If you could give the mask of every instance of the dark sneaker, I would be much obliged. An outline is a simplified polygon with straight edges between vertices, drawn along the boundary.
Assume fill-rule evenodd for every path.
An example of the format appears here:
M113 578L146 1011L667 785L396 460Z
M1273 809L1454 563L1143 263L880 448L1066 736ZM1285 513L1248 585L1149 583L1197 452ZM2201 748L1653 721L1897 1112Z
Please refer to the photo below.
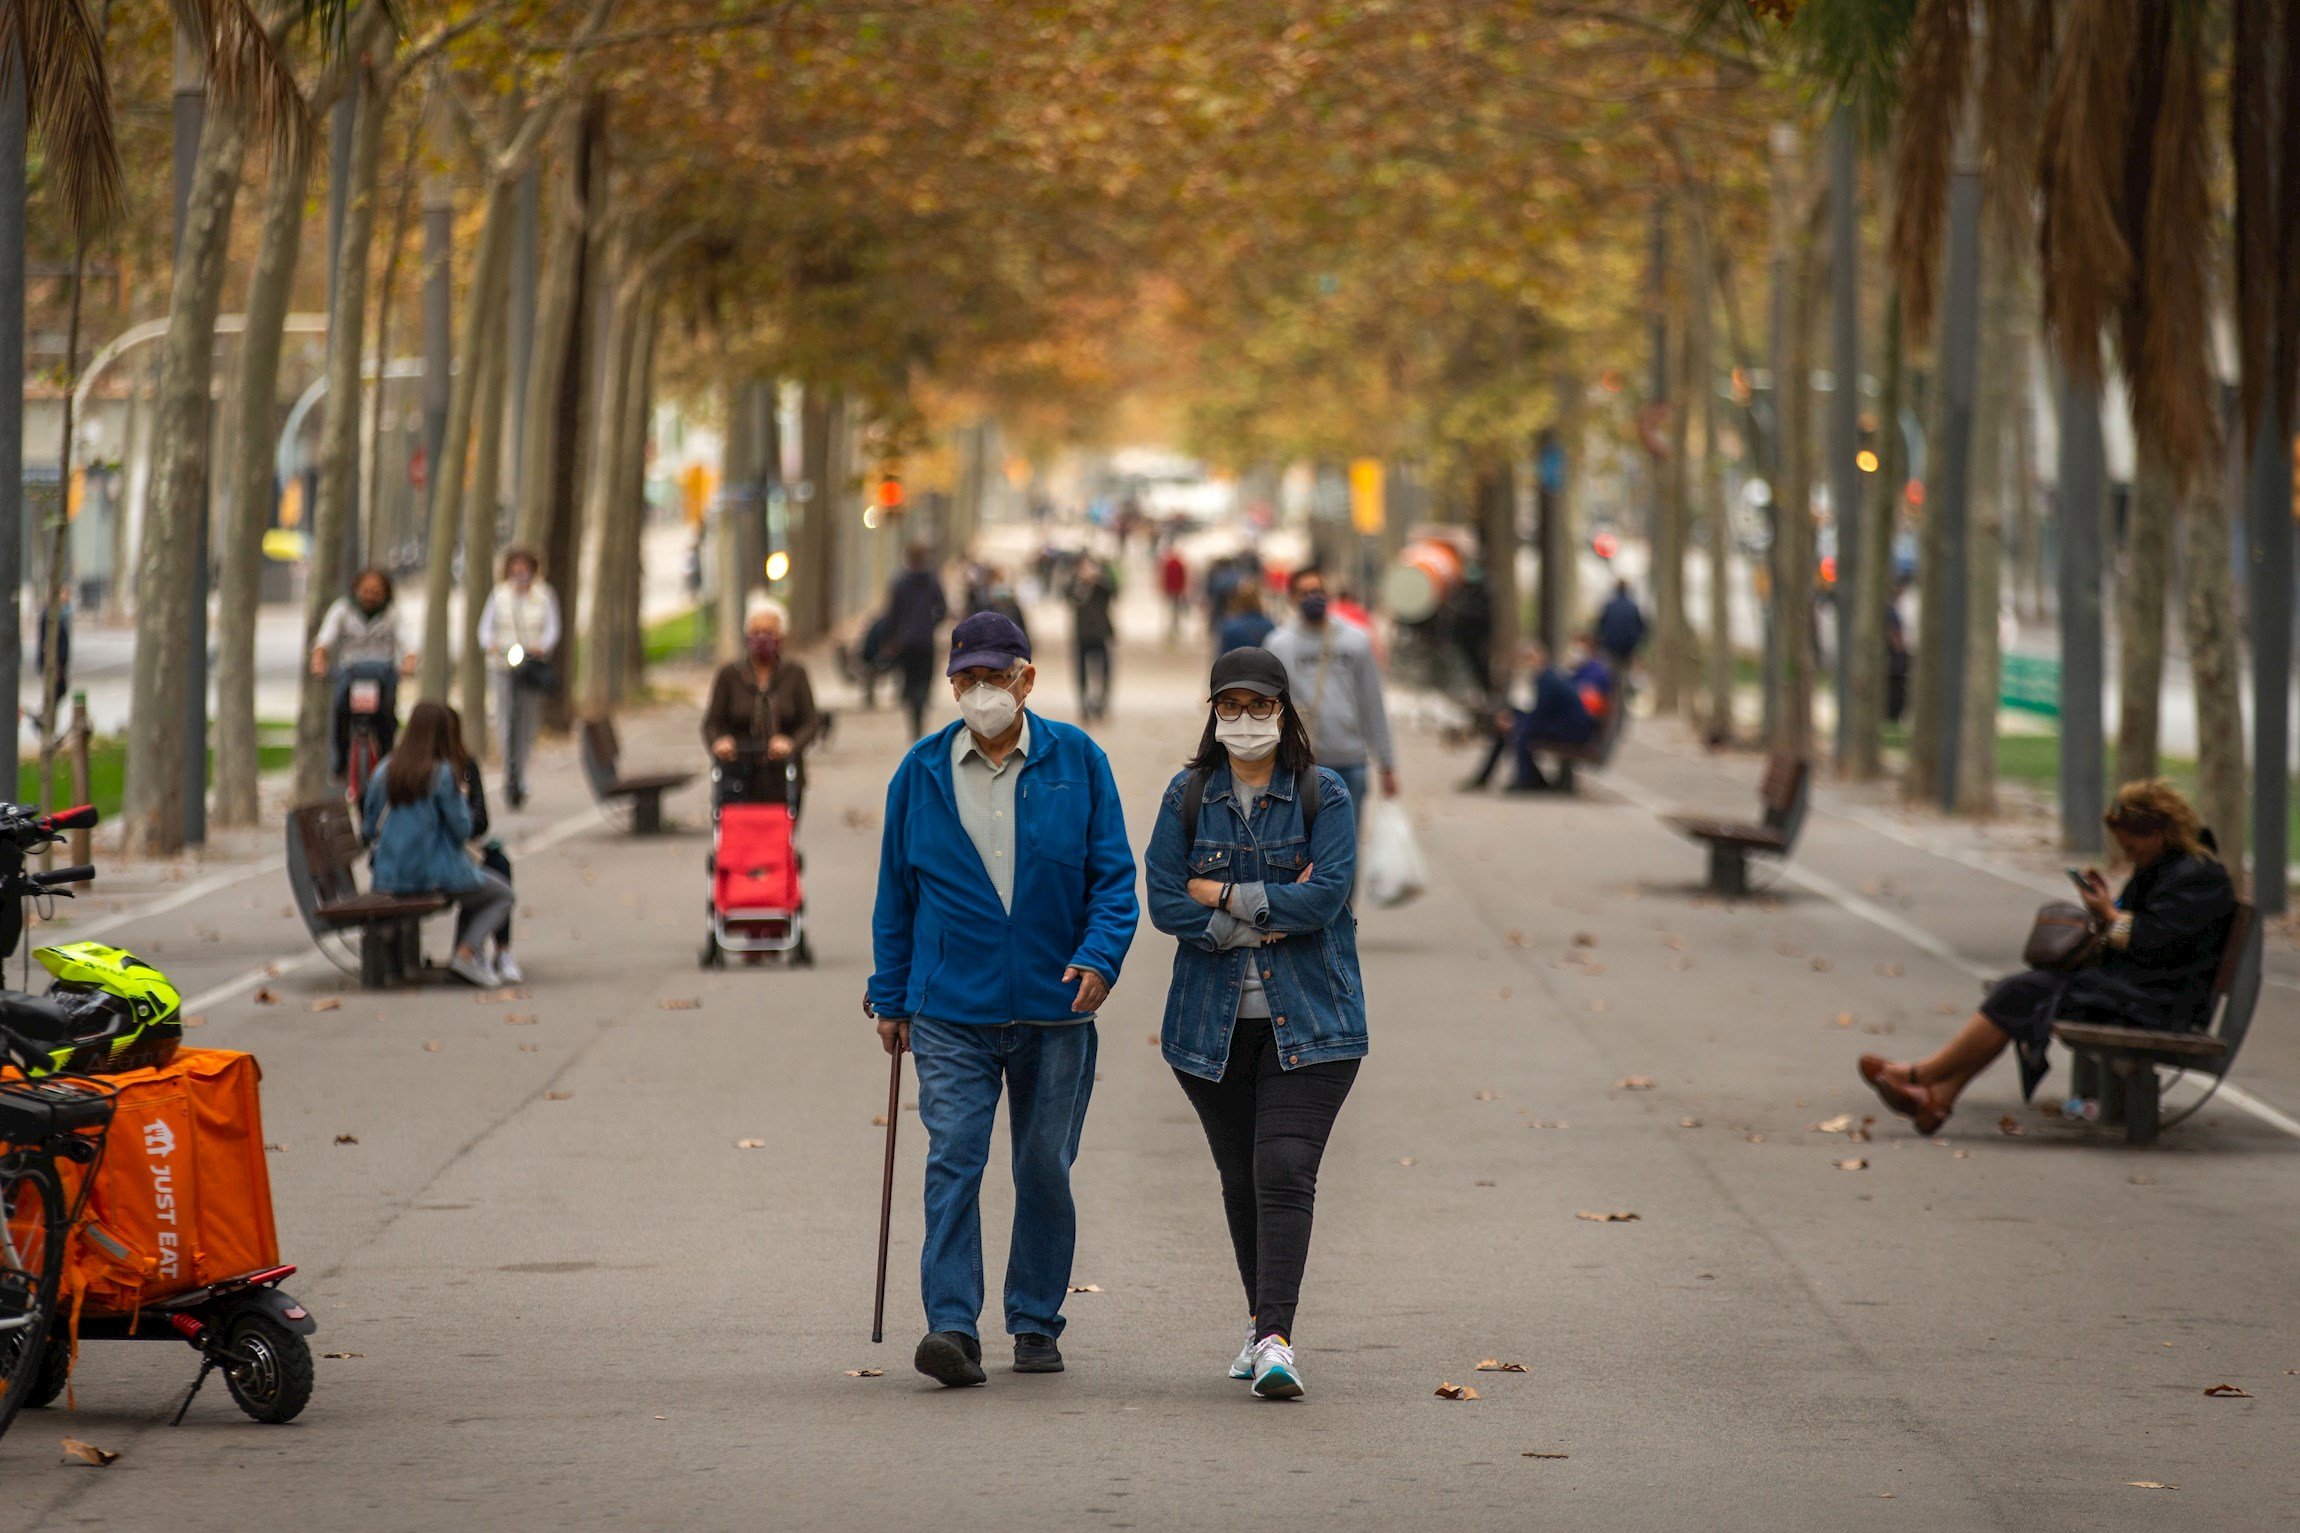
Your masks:
M914 1357L914 1365L917 1370L947 1387L959 1387L984 1384L987 1377L980 1364L980 1343L976 1337L957 1332L939 1331L928 1333L919 1344Z
M1064 1361L1054 1338L1040 1333L1021 1333L1014 1337L1014 1371L1021 1373L1055 1373L1064 1371Z

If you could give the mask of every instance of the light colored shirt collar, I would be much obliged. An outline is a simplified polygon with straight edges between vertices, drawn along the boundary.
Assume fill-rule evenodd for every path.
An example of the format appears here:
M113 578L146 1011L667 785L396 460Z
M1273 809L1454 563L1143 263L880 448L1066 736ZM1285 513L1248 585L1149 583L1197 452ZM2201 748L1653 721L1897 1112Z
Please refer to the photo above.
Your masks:
M1025 711L1020 732L1004 763L993 763L971 730L963 726L958 731L953 763L963 764L971 757L978 757L994 771L1029 754L1032 740L1031 722Z

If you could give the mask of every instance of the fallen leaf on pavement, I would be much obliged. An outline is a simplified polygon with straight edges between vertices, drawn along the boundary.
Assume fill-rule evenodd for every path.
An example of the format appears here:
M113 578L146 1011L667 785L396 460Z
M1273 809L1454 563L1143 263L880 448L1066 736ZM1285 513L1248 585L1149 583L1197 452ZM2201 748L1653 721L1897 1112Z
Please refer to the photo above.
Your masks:
M1957 1003L1944 1001L1935 1004L1936 1014L1953 1016L1959 1014L1962 1009Z
M1840 1114L1831 1118L1814 1123L1810 1127L1810 1131L1826 1133L1848 1133L1855 1125L1855 1119L1849 1114Z
M1600 998L1589 1001L1589 1010L1593 1012L1607 1012L1612 1008L1609 1000Z
M1815 956L1810 961L1810 968L1817 972L1828 972L1834 967L1831 960L1825 957Z
M433 1040L424 1042L423 1048L427 1052L432 1052L434 1053L442 1051L443 1045L440 1041Z
M332 1012L340 1009L342 1004L340 997L332 996L326 996L315 1000L311 1003L310 1010L314 1013Z
M1157 1047L1161 1041L1159 1033L1151 1033L1146 1035L1145 1042L1150 1046Z
M1766 1142L1766 1136L1762 1133L1750 1133L1745 1135L1745 1141L1751 1144L1762 1144Z
M538 1015L531 1013L505 1013L503 1020L507 1025L532 1025L538 1022Z
M1688 1117L1679 1119L1678 1127L1688 1129L1701 1127L1703 1120L1695 1117Z
M874 1127L883 1127L887 1125L888 1119L883 1115L874 1115L871 1121Z
M476 1004L499 1004L526 999L529 993L522 987L504 987L499 989L481 991L472 998Z
M1885 977L1899 977L1905 972L1904 967L1900 962L1882 962L1876 966L1876 974Z
M356 1136L349 1134L337 1134L334 1139L334 1143L338 1145L355 1145L360 1142Z
M1561 1120L1533 1120L1528 1126L1538 1129L1564 1129L1570 1126L1568 1122Z
M544 1099L552 1101L561 1101L570 1099L573 1093L564 1091L546 1091Z
M1960 1148L1953 1151L1953 1158L1964 1159L1971 1158L1971 1151Z
M1547 1452L1528 1450L1521 1452L1521 1456L1534 1459L1553 1460L1559 1460L1568 1459L1569 1455L1564 1453Z
M1671 972L1687 972L1692 966L1692 962L1689 958L1682 956L1675 956L1668 961L1667 966Z
M524 1042L518 1045L520 1051L533 1053L540 1051L540 1044L528 1042Z
M1473 1100L1484 1101L1497 1100L1500 1095L1498 1091L1487 1089L1476 1091L1473 1095Z
M702 1005L701 999L692 997L672 998L660 998L658 1004L659 1010L674 1011L700 1009Z
M845 1370L845 1376L852 1378L869 1378L880 1377L884 1375L884 1370L879 1368Z
M1839 1012L1832 1020L1832 1025L1839 1028L1849 1028L1854 1025L1856 1019L1854 1014L1850 1012Z
M2129 1184L2138 1186L2154 1185L2155 1178L2143 1175L2135 1175L2128 1177Z
M1402 1158L1399 1162L1400 1166L1409 1167L1413 1166L1417 1163L1415 1157L1408 1156Z
M2253 1398L2250 1392L2232 1384L2222 1383L2206 1388L2203 1392L2204 1396L2219 1398Z
M278 1004L279 998L276 994L267 988L259 987L255 992L252 998L255 1003L261 1005L273 1005Z
M366 1353L358 1351L340 1351L323 1353L322 1358L327 1359L346 1360L351 1359L364 1358Z
M1868 1169L1869 1163L1866 1158L1854 1158L1838 1160L1833 1163L1835 1168L1841 1171L1859 1171Z
M61 1439L63 1451L68 1457L95 1467L106 1467L121 1457L118 1452L106 1449L80 1439L67 1436Z
M1595 934L1587 932L1576 932L1572 939L1574 947L1584 948L1595 948L1598 944L1598 940Z
M1684 950L1687 946L1687 941L1683 936L1672 933L1665 933L1662 938L1663 944L1674 950Z
M1437 1397L1449 1400L1476 1400L1482 1397L1474 1387L1453 1384L1449 1381L1440 1383L1435 1392Z
M766 1140L753 1138L741 1138L736 1141L736 1148L745 1150L756 1149L762 1149L766 1147Z
M1527 944L1526 934L1522 931L1513 929L1506 934L1506 940L1511 947L1524 948Z
M1478 1179L1474 1181L1473 1185L1480 1187L1495 1187L1499 1184L1494 1180L1490 1179Z
M283 1143L275 1142L266 1142L263 1147L266 1152L285 1152L286 1147Z
M1608 1222L1636 1222L1640 1220L1640 1214L1628 1211L1577 1211L1575 1217L1580 1220L1603 1223Z
M1793 944L1786 942L1780 942L1775 945L1778 956L1793 957L1802 956L1801 950Z
M1070 1285L1068 1291L1072 1293L1079 1293L1100 1294L1103 1290L1100 1285L1091 1283L1086 1284Z
M2180 1488L2177 1484L2151 1481L2132 1481L2124 1483L2128 1486L2152 1490L2176 1490Z
M193 1014L182 1019L182 1026L188 1028L205 1026L207 1022L206 1014Z
M1478 1371L1521 1373L1530 1371L1526 1365L1514 1362L1502 1362L1491 1357L1480 1361L1477 1365Z
M1645 1090L1654 1088L1655 1082L1653 1078L1640 1076L1627 1076L1616 1081L1616 1089L1627 1090Z
M2025 1133L2023 1126L2010 1114L2000 1117L1997 1127L2000 1133L2007 1136L2019 1136Z

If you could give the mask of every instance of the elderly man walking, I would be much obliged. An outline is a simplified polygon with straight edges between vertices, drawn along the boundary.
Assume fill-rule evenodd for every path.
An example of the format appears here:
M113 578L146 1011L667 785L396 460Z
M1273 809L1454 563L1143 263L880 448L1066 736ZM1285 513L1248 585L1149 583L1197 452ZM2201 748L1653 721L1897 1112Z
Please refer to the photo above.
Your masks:
M1083 731L1025 710L1035 677L1028 638L1007 616L981 612L954 627L947 671L962 719L915 744L899 764L888 792L873 932L875 960L864 1003L886 1050L914 1054L928 1148L921 1278L928 1329L915 1354L916 1369L950 1387L985 1383L978 1328L984 1297L978 1196L1002 1085L1008 1104L1016 1203L1003 1302L1017 1372L1056 1372L1077 1225L1069 1180L1094 1079L1097 1011L1115 982L1138 921L1135 868L1107 756Z

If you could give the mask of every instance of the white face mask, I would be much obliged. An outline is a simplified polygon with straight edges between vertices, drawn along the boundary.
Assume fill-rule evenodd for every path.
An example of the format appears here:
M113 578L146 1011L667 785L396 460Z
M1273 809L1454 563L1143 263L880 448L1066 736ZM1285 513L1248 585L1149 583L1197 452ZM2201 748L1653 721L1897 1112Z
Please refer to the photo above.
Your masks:
M964 722L974 734L986 740L994 740L1014 724L1021 706L1011 692L987 682L979 682L960 695L959 706Z
M1244 715L1235 720L1216 719L1215 738L1234 758L1251 762L1260 761L1272 755L1278 746L1282 732L1282 715L1276 715L1264 721Z

